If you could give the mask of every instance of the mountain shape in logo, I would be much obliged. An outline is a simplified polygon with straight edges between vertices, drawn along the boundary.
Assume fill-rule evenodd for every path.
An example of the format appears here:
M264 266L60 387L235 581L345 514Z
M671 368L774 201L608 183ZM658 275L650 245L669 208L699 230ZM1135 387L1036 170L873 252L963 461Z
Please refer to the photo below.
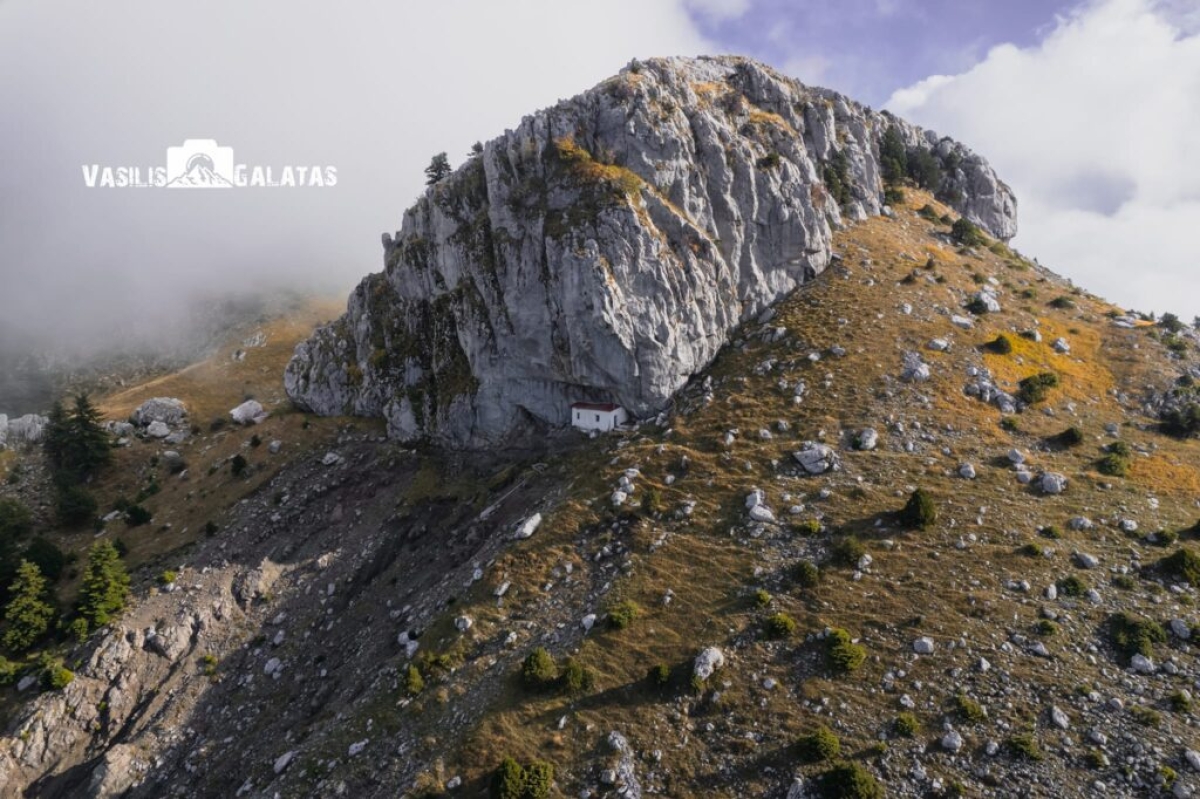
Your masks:
M188 162L186 171L168 182L167 186L196 187L233 187L231 181L225 177L216 173L212 159L204 154L195 154Z

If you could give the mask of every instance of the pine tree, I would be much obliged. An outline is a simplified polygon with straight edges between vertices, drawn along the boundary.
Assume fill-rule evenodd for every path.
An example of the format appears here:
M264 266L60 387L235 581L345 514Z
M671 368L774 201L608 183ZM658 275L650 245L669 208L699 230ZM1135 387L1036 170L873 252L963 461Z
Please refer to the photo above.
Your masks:
M898 127L893 125L884 133L880 145L880 162L884 183L893 184L901 182L906 176L908 172L908 156L906 147Z
M70 420L70 428L72 436L74 468L78 474L85 476L90 475L110 462L112 457L112 446L110 436L103 426L101 414L91 402L87 394L83 393L76 397Z
M9 590L12 598L5 611L4 619L7 625L3 640L5 647L15 652L26 651L49 631L55 613L54 608L46 599L46 582L37 566L28 560L21 562L16 578Z
M116 548L110 541L102 541L93 545L89 553L89 560L79 595L79 613L89 621L93 629L106 625L124 608L129 591L130 580Z
M56 472L62 470L66 458L70 438L69 421L65 410L61 402L56 401L52 407L43 434L43 448L52 467Z
M56 481L61 486L76 484L111 462L111 438L102 425L102 417L85 392L77 396L70 412L66 411L60 403L55 403L50 413L43 440L43 447L54 469Z
M433 156L430 164L425 170L425 174L427 178L426 185L433 185L449 175L453 171L448 159L447 153L443 152Z

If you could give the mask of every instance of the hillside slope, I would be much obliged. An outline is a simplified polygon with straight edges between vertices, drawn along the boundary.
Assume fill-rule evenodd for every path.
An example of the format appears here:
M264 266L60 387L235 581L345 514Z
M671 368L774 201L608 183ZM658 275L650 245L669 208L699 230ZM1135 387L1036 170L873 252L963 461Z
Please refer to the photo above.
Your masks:
M553 796L839 796L831 782L853 764L893 795L1058 796L1183 794L1197 784L1192 692L1200 673L1190 637L1197 620L1193 551L1200 492L1200 442L1164 435L1155 411L1163 394L1198 372L1196 335L1134 320L990 239L965 247L951 237L952 212L912 188L892 217L871 217L834 234L832 267L732 334L716 361L680 393L663 421L592 441L564 433L538 453L455 456L408 450L339 421L230 502L219 531L179 553L181 591L154 592L155 571L138 574L139 602L123 619L71 653L78 678L64 690L25 700L0 744L0 778L12 796L484 796L504 757L553 765ZM574 680L530 689L521 677L523 660L539 646ZM916 487L928 492L938 519L921 530L897 514ZM1021 379L1053 372L1058 384L1021 402ZM838 754L798 742L823 725L838 739ZM697 656L715 646L722 662L706 680L694 679ZM535 512L543 518L529 538L513 540ZM836 649L838 628L863 650Z
M453 447L487 447L565 423L574 401L618 402L640 417L652 416L727 343L730 331L827 267L833 231L840 223L881 213L885 173L909 152L926 167L921 173L953 207L996 236L1009 239L1016 231L1016 200L983 159L963 146L823 89L807 87L749 59L725 58L657 59L631 65L619 75L572 99L527 117L451 175L433 184L405 215L400 231L384 236L385 270L364 280L350 298L347 314L300 346L285 376L288 393L300 407L324 415L352 414L386 418L390 436L403 441L427 440Z

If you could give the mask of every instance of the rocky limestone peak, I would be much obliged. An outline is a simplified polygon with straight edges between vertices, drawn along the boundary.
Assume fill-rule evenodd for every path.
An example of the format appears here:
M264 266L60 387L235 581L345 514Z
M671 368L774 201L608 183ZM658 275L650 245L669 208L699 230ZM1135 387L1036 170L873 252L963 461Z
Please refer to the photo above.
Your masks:
M808 87L751 60L732 57L637 61L589 91L525 118L449 176L431 186L404 215L399 232L383 235L385 269L364 279L351 296L346 314L299 345L285 375L286 392L299 407L320 414L382 416L392 437L466 448L494 445L540 427L566 424L571 402L618 402L638 417L667 407L674 393L714 358L734 328L824 270L830 261L833 228L884 211L880 148L886 134L901 138L908 151L932 156L941 170L938 197L987 231L1005 241L1016 233L1016 200L983 159L962 145L824 89Z

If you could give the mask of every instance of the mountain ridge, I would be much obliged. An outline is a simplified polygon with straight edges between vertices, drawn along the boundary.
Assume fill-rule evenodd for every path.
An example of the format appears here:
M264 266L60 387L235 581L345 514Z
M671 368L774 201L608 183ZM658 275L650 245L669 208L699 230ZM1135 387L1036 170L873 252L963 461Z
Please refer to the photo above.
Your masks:
M400 232L384 235L385 271L366 277L349 299L347 314L300 346L284 377L288 393L299 407L321 414L381 416L393 438L466 448L493 446L531 431L564 425L572 401L615 401L642 418L666 409L674 392L715 357L733 329L827 267L833 228L885 210L881 142L889 132L937 165L942 193L950 205L1000 240L1015 234L1016 200L983 159L961 145L822 89L811 89L749 59L720 57L639 61L591 90L525 118L451 175L431 186L405 214Z

